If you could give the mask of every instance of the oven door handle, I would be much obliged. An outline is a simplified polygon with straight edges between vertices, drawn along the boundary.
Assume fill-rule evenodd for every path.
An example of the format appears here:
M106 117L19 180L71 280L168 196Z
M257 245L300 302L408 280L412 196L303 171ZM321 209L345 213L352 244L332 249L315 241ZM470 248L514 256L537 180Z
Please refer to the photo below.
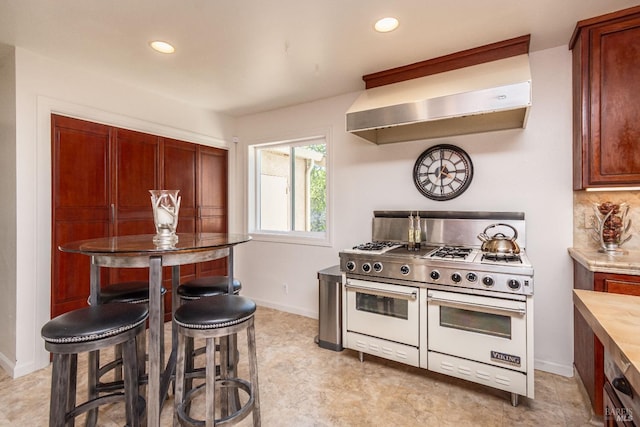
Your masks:
M434 303L440 305L452 307L454 308L469 309L497 314L516 315L523 316L527 313L525 309L518 309L502 307L498 307L490 305L471 303L438 298L429 296L426 300L430 303Z
M369 287L353 285L347 282L345 286L346 289L357 291L362 291L372 295L395 298L400 298L410 300L417 300L417 291L405 292L389 290L382 290L375 288L369 288Z

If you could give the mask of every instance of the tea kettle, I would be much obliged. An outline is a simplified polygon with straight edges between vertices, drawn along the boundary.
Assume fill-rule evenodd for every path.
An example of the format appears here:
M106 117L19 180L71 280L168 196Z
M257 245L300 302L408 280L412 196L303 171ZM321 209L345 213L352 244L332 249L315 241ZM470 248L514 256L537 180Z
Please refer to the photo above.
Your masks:
M510 254L516 254L520 253L520 248L516 241L518 235L516 229L510 225L502 223L498 223L487 226L484 231L477 236L483 243L481 247L482 251L493 253ZM499 226L504 226L513 230L513 237L508 237L501 233L497 233L490 237L486 234L489 229Z

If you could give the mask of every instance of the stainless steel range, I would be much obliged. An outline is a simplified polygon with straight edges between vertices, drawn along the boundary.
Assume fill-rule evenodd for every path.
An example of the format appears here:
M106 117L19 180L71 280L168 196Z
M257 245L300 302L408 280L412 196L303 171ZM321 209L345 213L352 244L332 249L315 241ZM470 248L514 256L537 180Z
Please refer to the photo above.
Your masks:
M340 252L340 265L345 277L343 293L343 340L345 347L359 351L361 359L367 353L490 386L510 392L512 404L517 405L519 395L534 398L533 339L533 269L526 254L524 213L419 211L420 249L410 251L407 239L413 211L375 211L373 221L372 241Z

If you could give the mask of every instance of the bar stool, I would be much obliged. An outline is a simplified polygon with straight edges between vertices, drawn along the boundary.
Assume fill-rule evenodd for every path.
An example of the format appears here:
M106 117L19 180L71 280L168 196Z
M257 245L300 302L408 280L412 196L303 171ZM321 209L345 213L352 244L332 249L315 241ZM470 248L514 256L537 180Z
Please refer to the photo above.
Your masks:
M99 298L99 304L125 303L128 304L144 304L148 306L149 298L149 284L145 281L131 281L129 282L122 282L108 285L101 288ZM105 392L117 390L123 387L122 376L122 347L116 344L114 352L114 360L103 365L97 367L97 376L95 384L99 392ZM139 357L138 366L140 374L139 382L143 384L147 382L145 365L146 363L146 339L145 335L141 335L138 340L138 353ZM101 382L101 378L113 369L114 373L114 380L110 382ZM164 352L164 340L161 334L161 352ZM166 293L166 289L162 286L161 291L162 298ZM97 360L98 365L100 359L98 355ZM165 356L161 356L163 361Z
M136 427L140 425L140 415L144 410L144 400L139 394L137 344L137 338L145 329L145 323L148 317L148 309L144 306L116 303L78 309L58 316L46 323L41 330L41 335L45 342L45 348L53 354L53 361L49 427L61 427L68 424L73 425L73 420L82 413L93 411L92 421L88 425L94 424L97 420L97 408L101 405L124 400L126 416L128 426ZM77 358L79 353L98 351L122 343L123 349L124 391L100 396L95 388L89 386L88 401L76 406Z
M185 303L174 312L174 322L178 335L178 349L176 371L174 410L174 426L183 425L205 425L209 427L219 424L233 425L245 418L251 410L253 417L253 426L261 425L254 321L255 303L247 298L235 295L219 295ZM237 377L236 368L231 371L236 376L230 377L227 346L228 338L246 329L247 337L249 371L250 381ZM187 338L206 338L206 366L204 371L187 371L187 367L193 365L187 360L194 356L187 351ZM192 399L203 392L205 393L205 420L195 420L188 414ZM228 392L242 390L248 397L247 402L229 414ZM220 340L220 377L216 379L216 366L215 359L216 339ZM187 377L205 377L205 382L197 387L185 386ZM216 402L216 388L222 391L219 402ZM220 418L216 418L216 406L220 404Z
M228 293L228 276L207 276L188 281L178 286L177 293L180 299L180 305L185 302L218 295L223 295ZM195 357L205 353L205 347L195 348L194 339L190 338L187 341L187 352L192 353ZM242 289L242 285L240 280L234 278L233 283L233 291L234 295L238 295ZM193 369L193 365L188 365L186 370L190 371ZM188 383L187 387L190 387L191 379L187 379ZM193 358L189 358L189 363L193 363Z

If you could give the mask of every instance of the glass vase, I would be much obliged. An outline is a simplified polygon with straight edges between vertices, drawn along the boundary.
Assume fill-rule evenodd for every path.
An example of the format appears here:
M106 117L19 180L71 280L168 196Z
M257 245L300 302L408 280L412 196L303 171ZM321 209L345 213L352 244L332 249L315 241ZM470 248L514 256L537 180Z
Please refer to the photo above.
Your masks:
M151 194L151 200L156 233L152 241L157 245L163 246L175 244L179 239L176 233L178 222L178 217L181 199L178 195L179 190L148 190Z

